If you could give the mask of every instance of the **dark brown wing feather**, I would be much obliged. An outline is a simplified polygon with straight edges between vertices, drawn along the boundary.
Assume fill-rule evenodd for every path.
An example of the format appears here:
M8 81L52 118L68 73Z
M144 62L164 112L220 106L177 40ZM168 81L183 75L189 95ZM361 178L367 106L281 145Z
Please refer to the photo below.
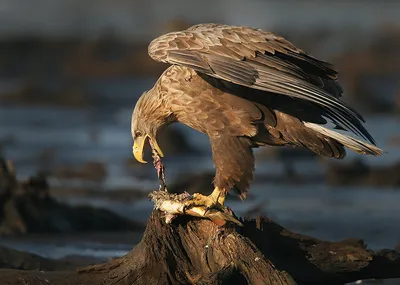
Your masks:
M313 130L308 128L297 118L285 113L275 110L274 113L276 117L277 125L268 127L270 134L275 134L276 138L276 141L282 140L293 145L305 147L317 154L320 155L337 158L338 159L342 158L346 155L346 151L341 143L331 138L318 133Z
M184 31L171 33L158 37L149 44L149 56L158 61L185 66L210 76L240 85L260 90L289 96L310 102L322 108L325 115L341 128L351 131L375 143L372 137L361 124L363 118L355 111L339 99L342 90L337 80L337 72L330 64L311 57L283 38L271 33L248 27L237 27L215 24L200 24L192 27Z

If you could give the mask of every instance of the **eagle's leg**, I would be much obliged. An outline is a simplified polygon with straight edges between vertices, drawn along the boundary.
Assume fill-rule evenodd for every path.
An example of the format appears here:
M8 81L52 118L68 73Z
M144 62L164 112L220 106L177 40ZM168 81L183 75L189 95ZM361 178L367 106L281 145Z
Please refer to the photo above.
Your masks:
M219 205L223 206L224 204L227 191L218 187L215 187L213 191L209 196L215 200Z
M226 191L225 190L218 187L215 187L215 188L211 194L207 196L199 193L195 193L193 194L191 199L185 202L185 208L187 209L195 207L199 207L203 209L204 209L204 213L211 209L223 209L224 207L224 203L226 195Z

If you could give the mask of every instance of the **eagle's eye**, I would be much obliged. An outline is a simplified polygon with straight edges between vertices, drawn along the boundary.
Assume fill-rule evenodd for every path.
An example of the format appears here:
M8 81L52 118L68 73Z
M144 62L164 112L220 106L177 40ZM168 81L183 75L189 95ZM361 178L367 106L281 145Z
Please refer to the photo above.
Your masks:
M138 137L142 136L142 133L140 131L136 131L134 135L136 136L134 137Z

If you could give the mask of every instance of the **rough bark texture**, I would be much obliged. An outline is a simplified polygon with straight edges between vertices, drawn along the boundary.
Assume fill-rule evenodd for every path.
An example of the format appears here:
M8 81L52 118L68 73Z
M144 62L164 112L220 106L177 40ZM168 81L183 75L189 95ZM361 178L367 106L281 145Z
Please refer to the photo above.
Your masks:
M82 268L74 272L45 272L1 270L0 275L5 284L127 284L266 284L270 285L297 284L342 284L360 279L379 278L393 278L400 277L400 254L391 250L383 250L375 252L366 249L362 241L350 239L339 242L328 242L290 232L267 218L258 217L254 220L243 220L244 228L228 225L220 228L209 220L190 217L179 217L170 224L166 225L159 211L154 211L148 222L142 241L127 255L104 264Z

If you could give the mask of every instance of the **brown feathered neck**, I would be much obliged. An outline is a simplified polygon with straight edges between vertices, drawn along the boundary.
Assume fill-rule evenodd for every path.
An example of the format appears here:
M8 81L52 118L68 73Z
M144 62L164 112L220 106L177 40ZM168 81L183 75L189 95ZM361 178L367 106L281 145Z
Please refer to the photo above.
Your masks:
M174 121L173 118L172 113L168 107L165 98L156 88L152 88L152 89L148 91L143 93L139 99L136 104L133 112L131 126L132 136L134 137L136 132L152 135L155 137L160 129L168 125Z

